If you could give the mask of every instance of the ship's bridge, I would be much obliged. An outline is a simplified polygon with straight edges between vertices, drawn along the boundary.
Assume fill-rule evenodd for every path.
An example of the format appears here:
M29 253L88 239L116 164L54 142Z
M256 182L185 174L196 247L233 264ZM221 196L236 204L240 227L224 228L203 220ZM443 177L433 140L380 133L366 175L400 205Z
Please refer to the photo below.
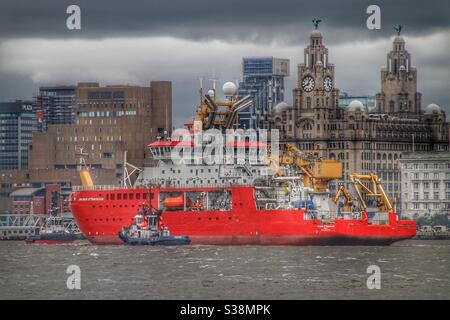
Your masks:
M193 148L194 146L194 142L190 141L157 141L148 145L152 154L152 157L157 160L166 160L171 159L171 155L174 148Z
M160 140L152 143L148 145L151 151L153 158L157 160L167 160L171 159L172 152L175 151L175 152L179 151L183 148L195 148L196 144L192 141L164 141ZM267 144L262 142L242 141L233 141L235 142L226 143L224 146L228 155L233 155L233 158L243 153L248 158L249 154L264 156L264 153L267 148Z

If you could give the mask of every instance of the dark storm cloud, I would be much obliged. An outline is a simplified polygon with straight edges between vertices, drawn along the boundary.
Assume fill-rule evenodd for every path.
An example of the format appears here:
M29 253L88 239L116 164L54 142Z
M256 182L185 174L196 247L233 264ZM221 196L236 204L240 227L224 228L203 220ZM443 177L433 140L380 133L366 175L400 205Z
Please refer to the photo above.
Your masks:
M342 1L322 0L317 1L287 0L177 0L154 1L123 0L2 0L0 14L0 38L34 37L53 38L81 37L86 38L105 38L123 36L171 36L194 40L220 39L259 42L271 41L275 39L288 42L297 42L305 39L305 30L312 29L311 18L322 17L324 30L340 30L346 32L335 32L329 42L338 42L344 40L366 38L369 33L371 37L387 36L393 33L392 26L399 23L405 25L405 31L409 34L424 34L450 27L450 0L432 1L415 0L363 1L346 0ZM82 10L82 31L70 31L65 28L66 9L69 4L78 4ZM374 32L367 30L365 26L367 16L366 9L371 3L381 6L382 30Z
M127 0L0 0L0 101L32 98L40 85L63 84L74 84L79 81L99 81L103 84L125 83L147 85L149 80L167 79L173 81L174 122L178 125L192 118L197 101L198 77L218 78L219 82L234 80L241 77L241 57L252 55L271 55L291 59L291 75L287 80L286 101L292 102L291 90L296 82L296 65L302 61L302 53L313 27L310 19L317 17L323 20L320 28L324 36L324 42L330 51L330 61L336 65L336 84L342 91L352 94L374 94L380 90L380 69L386 62L386 54L392 47L393 25L402 23L407 46L419 71L419 89L423 94L423 105L433 102L443 106L450 117L450 93L447 86L450 81L450 1L398 0L387 1L323 0L316 1L291 0ZM77 3L82 9L82 31L69 31L66 27L66 7ZM366 27L366 8L372 4L380 5L382 30L369 31Z

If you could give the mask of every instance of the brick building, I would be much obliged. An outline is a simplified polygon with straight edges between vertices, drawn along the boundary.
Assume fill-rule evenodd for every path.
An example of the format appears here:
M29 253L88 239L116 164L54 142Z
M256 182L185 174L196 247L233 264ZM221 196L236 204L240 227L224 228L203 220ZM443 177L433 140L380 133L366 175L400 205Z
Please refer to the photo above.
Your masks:
M119 85L101 87L98 83L79 83L76 88L76 104L74 108L74 124L49 124L46 131L33 134L32 142L29 148L29 170L16 170L0 171L0 211L12 209L7 195L16 187L25 186L38 188L50 183L57 183L63 186L80 185L80 181L77 169L80 159L78 154L81 147L86 154L85 161L92 169L94 184L119 184L122 180L124 157L125 150L127 154L127 161L140 168L151 161L147 145L165 133L170 134L172 127L172 102L171 81L152 81L148 87L142 86Z

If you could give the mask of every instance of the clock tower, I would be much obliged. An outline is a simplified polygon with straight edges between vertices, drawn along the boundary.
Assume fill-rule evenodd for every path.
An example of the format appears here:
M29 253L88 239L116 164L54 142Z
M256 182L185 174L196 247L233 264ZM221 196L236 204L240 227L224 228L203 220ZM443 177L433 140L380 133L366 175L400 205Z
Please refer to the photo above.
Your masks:
M318 25L321 20L314 19L313 22L315 27L310 36L310 44L304 49L304 62L298 65L298 77L297 86L293 91L293 99L295 118L295 138L310 138L314 137L318 138L326 136L325 122L334 115L339 102L339 90L334 87L335 81L335 66L329 62L328 50L323 44L323 38L321 33L318 29Z
M413 115L417 115L421 113L421 93L417 91L417 69L411 65L411 55L405 48L405 40L400 34L403 26L399 25L393 28L397 31L397 35L394 39L393 44L393 49L387 54L387 65L381 71L381 91L376 95L377 107L377 111L381 113L394 114L401 117Z

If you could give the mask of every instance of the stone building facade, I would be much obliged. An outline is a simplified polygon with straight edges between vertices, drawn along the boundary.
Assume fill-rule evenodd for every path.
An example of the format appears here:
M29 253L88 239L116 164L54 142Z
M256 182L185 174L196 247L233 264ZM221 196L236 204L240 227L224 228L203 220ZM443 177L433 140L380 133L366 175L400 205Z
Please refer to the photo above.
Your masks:
M432 153L426 152L417 152L413 153L405 153L400 161L401 175L401 191L402 195L401 199L402 203L401 205L405 212L412 217L428 214L432 215L437 214L445 214L450 216L450 152L436 152Z
M377 105L379 112L393 114L400 116L421 114L421 93L417 92L417 69L411 65L411 56L405 47L405 41L403 37L397 35L393 42L393 49L387 54L387 66L381 69L381 92L376 95Z
M449 150L449 125L446 121L446 114L439 106L432 104L421 110L421 94L417 92L417 70L411 66L411 55L406 51L404 38L400 37L394 38L394 50L387 54L388 66L381 71L382 84L381 91L377 96L377 107L370 111L360 101L354 100L346 107L339 107L339 89L335 88L335 66L330 63L328 49L324 46L322 34L319 30L314 30L310 37L310 43L304 52L304 63L299 64L297 86L293 91L293 106L284 106L274 110L270 121L265 123L265 128L279 128L281 139L286 142L296 143L301 150L315 150L320 152L323 157L335 158L343 162L343 183L349 188L348 175L353 172L364 173L375 172L382 178L386 191L395 201L398 211L403 210L400 206L400 171L399 162L404 152ZM331 191L335 191L338 184L330 184Z

